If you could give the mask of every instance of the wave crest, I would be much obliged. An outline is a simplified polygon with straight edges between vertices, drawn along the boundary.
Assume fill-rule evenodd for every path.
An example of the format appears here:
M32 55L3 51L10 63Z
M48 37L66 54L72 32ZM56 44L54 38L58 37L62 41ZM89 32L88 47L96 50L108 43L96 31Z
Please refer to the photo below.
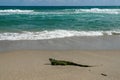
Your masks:
M16 10L12 9L8 9L4 10L0 10L0 15L4 15L17 14L30 14L34 12L34 10L26 10L14 9Z
M120 9L101 9L97 8L93 8L91 9L80 9L74 10L78 13L81 12L94 13L101 13L114 14L119 14L120 13Z
M35 15L46 15L51 14L58 15L62 14L60 15L69 14L74 14L87 13L95 13L108 14L120 14L120 9L102 9L96 8L93 8L89 9L68 9L56 10L52 11L54 10L44 11L37 10L39 11L30 10L27 10L13 9L0 10L0 15L4 15L17 14L22 14Z
M22 10L18 9L12 10L14 9L10 9L6 10L0 10L0 12L6 13L10 12L8 13L20 13L29 12L33 12L35 10Z
M48 31L34 32L29 32L15 33L1 33L0 36L0 40L40 40L47 39L62 38L68 37L79 36L77 37L84 36L97 36L112 35L120 35L120 32L118 31L74 31L60 30L56 30L52 31Z

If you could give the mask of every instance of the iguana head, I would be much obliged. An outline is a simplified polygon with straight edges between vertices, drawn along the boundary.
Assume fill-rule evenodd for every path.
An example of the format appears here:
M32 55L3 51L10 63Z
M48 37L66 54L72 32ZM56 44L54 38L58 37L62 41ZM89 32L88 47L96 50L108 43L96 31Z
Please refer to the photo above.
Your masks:
M49 57L49 61L54 61L56 59L50 58Z

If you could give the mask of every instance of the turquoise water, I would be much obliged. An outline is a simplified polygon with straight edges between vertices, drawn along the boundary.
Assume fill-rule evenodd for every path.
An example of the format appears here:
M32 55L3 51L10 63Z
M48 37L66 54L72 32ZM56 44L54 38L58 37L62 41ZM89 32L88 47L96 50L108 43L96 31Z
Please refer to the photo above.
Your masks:
M90 7L89 6L83 7L41 7L20 7L16 7L12 6L14 7L0 7L0 40L25 40L36 39L34 40L41 39L47 39L60 38L76 36L103 36L104 34L107 35L113 35L113 33L118 34L120 33L120 7L111 7L113 6L107 7L96 7L98 6Z

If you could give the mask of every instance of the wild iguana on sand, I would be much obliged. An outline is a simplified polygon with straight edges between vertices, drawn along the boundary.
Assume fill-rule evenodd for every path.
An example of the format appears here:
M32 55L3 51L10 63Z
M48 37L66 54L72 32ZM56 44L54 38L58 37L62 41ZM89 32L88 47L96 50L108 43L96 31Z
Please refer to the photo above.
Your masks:
M70 65L82 67L94 67L92 66L79 64L73 62L60 60L56 60L51 58L49 58L49 60L51 63L51 65L64 65L62 66Z

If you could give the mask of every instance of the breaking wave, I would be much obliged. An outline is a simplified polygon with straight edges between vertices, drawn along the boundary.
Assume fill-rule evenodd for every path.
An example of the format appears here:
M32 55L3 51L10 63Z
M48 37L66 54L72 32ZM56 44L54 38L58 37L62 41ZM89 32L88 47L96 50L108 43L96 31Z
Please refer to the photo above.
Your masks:
M0 40L36 40L51 39L60 38L71 37L78 36L76 37L87 36L93 36L91 37L95 36L99 36L112 35L120 35L120 31L75 31L61 30L56 30L52 31L48 31L34 32L29 32L15 33L8 33L10 32L6 33L0 33Z
M18 14L22 14L35 15L39 15L43 14L41 15L52 14L74 14L87 13L95 13L108 14L120 14L120 9L102 9L96 8L93 8L89 9L67 9L55 10L43 11L37 10L39 11L31 10L26 10L14 9L10 9L0 10L0 15L5 15Z
M4 15L17 14L30 14L34 12L34 10L26 10L14 9L16 10L12 9L8 9L4 10L0 10L0 15Z
M90 9L82 9L74 10L79 13L80 12L93 13L101 13L114 14L120 14L120 9L101 9L97 8L94 8Z
M10 9L8 10L0 10L0 12L6 13L4 12L8 13L6 12L16 13L20 13L29 12L33 12L33 10L23 10L15 9L17 10Z

